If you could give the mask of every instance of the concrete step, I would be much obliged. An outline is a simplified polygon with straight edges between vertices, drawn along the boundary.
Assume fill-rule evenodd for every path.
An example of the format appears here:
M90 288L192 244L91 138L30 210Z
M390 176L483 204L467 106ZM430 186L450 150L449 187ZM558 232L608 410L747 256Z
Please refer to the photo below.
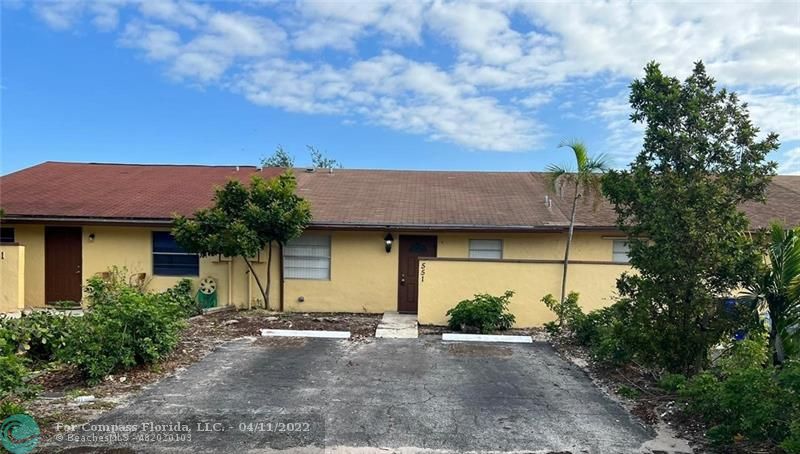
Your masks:
M383 314L382 319L377 328L375 336L385 338L411 338L416 339L418 336L418 324L416 315L412 314L400 314L396 312L387 312Z

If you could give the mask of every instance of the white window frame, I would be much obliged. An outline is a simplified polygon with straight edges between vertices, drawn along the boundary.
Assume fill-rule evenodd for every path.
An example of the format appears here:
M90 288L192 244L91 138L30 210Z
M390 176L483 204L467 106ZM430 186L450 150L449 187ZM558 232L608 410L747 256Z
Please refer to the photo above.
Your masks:
M470 239L469 242L468 258L473 259L499 260L503 259L504 243L502 239ZM473 257L473 251L480 252L499 252L499 257ZM490 248L486 246L489 243L495 243L499 245L499 248ZM480 242L484 242L482 247L477 246Z
M613 239L612 242L612 262L617 263L630 263L630 245L628 239Z
M331 262L332 240L330 235L310 234L305 234L295 240L291 241L284 246L283 251L283 268L284 279L301 280L316 280L329 281L331 278ZM327 267L327 273L325 277L317 277L299 276L300 273L294 273L291 271L294 267L299 270L308 269L298 266L292 266L290 262L294 259L307 260L315 260L326 259ZM323 256L307 255L302 255L298 252L294 250L298 243L310 238L319 239L324 239L324 246L327 246L327 255ZM317 269L324 269L322 268L314 268Z

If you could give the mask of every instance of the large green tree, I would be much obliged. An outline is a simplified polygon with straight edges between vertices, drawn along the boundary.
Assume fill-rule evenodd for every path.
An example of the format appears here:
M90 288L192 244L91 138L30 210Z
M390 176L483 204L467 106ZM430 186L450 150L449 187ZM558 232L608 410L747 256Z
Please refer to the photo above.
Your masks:
M290 170L269 180L254 175L248 187L236 180L229 181L223 186L216 189L212 207L197 211L192 217L178 216L174 219L173 235L184 249L205 256L221 255L243 259L255 280L264 299L265 307L269 307L269 294L271 279L272 245L276 243L282 246L300 235L311 220L310 208L308 202L296 195L296 180ZM266 288L262 283L250 259L266 248L268 252Z
M547 168L550 190L562 197L565 187L571 200L571 212L563 265L560 299L563 304L566 295L566 288L570 250L573 237L577 206L579 199L583 198L585 202L592 198L594 208L601 197L601 179L603 174L608 168L604 155L590 157L584 143L578 140L562 142L559 147L568 147L573 153L575 160L575 166L569 165L549 165Z
M758 251L745 233L749 229L747 217L736 208L743 202L751 200L762 201L776 164L766 161L767 154L779 147L778 137L774 132L758 139L759 129L752 124L746 104L742 104L735 93L716 89L714 80L708 75L702 62L697 62L690 76L684 82L664 74L657 63L647 64L644 78L632 82L630 94L631 121L646 125L643 148L627 170L609 172L604 176L603 191L616 209L619 227L630 236L630 262L637 272L624 274L618 281L619 292L638 314L638 325L628 328L643 330L650 344L638 346L644 360L673 371L692 374L706 366L709 348L719 341L730 327L720 301L751 280L758 263Z

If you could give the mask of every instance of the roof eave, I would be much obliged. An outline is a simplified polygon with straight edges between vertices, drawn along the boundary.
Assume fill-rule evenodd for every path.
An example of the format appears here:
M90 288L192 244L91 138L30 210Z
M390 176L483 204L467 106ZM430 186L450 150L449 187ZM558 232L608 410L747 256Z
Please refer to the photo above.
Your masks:
M440 224L354 223L312 222L308 228L321 230L408 231L441 231L482 232L516 232L520 233L529 232L562 232L568 229L568 225L556 224L530 225L506 225ZM104 217L53 216L15 215L3 216L3 222L24 223L28 224L37 223L103 225L125 225L167 227L172 225L172 218L136 218ZM616 226L595 225L576 225L574 230L587 231L602 231L617 230Z

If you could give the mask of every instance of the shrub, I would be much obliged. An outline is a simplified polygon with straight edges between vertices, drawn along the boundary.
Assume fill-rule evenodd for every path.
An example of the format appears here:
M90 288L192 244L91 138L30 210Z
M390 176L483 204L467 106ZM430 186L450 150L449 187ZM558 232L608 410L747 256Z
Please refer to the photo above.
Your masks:
M663 376L659 379L658 386L663 390L671 392L677 392L681 390L685 385L687 381L686 377L680 374L668 373Z
M24 407L18 403L14 402L10 400L4 400L0 405L0 422L12 415L27 413Z
M800 454L800 420L797 420L792 423L789 436L781 442L780 447L788 453L793 454Z
M25 353L27 357L35 361L52 361L55 356L55 351L64 345L66 336L67 316L46 311L35 311L24 315L17 319L6 318L0 319L0 352L11 353L16 352Z
M467 331L476 330L482 333L488 333L498 330L505 330L511 328L515 321L514 315L507 311L507 307L514 292L509 290L501 296L495 296L487 294L476 294L473 299L460 301L454 308L447 311L449 318L448 324L451 329Z
M559 301L550 294L545 295L541 300L549 310L555 313L557 320L554 322L547 322L544 326L548 333L553 334L559 334L565 329L573 333L582 323L585 317L586 317L578 303L579 294L575 292L570 292L564 301Z
M0 399L4 399L10 395L19 393L25 386L25 380L29 373L23 359L14 354L0 356Z
M70 330L65 347L59 351L58 357L61 361L77 366L93 383L116 370L129 368L138 364L151 363L161 358L173 349L179 340L179 333L183 323L181 319L183 313L180 307L161 294L144 294L122 290L116 300L105 300L100 304L96 303L91 311L70 324Z
M202 313L202 310L193 295L192 288L192 281L189 279L182 279L173 287L165 291L163 295L166 301L177 306L180 310L184 317L188 317Z
M91 277L87 280L86 289L87 297L90 306L117 301L122 295L129 294L141 294L145 293L146 282L140 283L133 285L130 282L130 277L126 267L111 266L106 273L95 275Z
M635 358L637 352L647 348L651 344L644 330L636 329L636 325L629 321L648 316L635 311L635 307L626 300L622 300L611 306L584 314L578 303L579 294L572 291L562 303L549 294L542 299L543 303L556 314L557 321L545 324L545 329L552 334L564 334L570 337L578 344L587 346L595 360L615 364L621 364L630 361Z
M640 391L631 387L625 385L621 385L617 390L617 394L623 397L630 399L635 399L641 395Z
M700 373L687 382L680 391L680 395L687 400L687 411L701 417L713 426L707 434L714 441L721 444L729 443L739 436L758 441L768 440L785 441L786 446L792 447L798 431L792 422L800 419L800 363L788 362L781 370L768 365L767 342L757 337L742 341L733 346L732 351L720 361L719 366L713 370Z

